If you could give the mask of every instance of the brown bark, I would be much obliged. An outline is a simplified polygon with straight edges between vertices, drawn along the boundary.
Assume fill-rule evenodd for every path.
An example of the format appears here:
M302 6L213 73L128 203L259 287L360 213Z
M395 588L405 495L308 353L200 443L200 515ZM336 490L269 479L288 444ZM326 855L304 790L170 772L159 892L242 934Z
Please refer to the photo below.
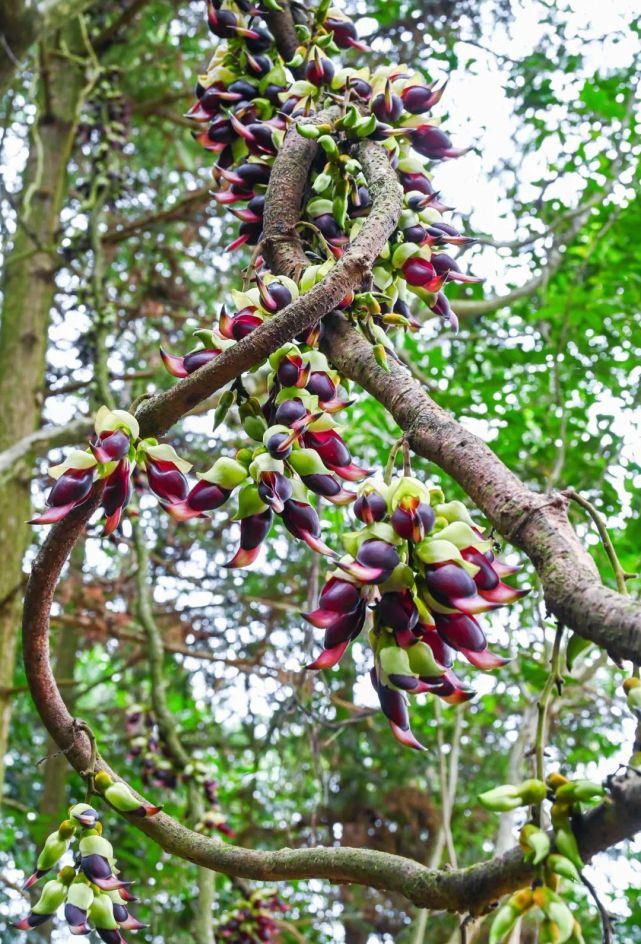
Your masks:
M53 831L64 817L68 768L66 758L61 754L53 740L49 738L47 744L43 780L43 789L39 806L40 815L36 825L35 841L39 847L48 834ZM73 683L64 687L62 697L69 711L73 713L75 702L75 688L73 684L78 650L81 637L81 630L78 626L59 629L54 645L55 679ZM67 581L69 592L68 601L63 609L72 612L77 607L82 587L82 569L84 558L84 542L78 542L74 548L70 561L70 571Z
M38 111L30 139L29 155L24 177L20 216L13 247L6 260L3 283L3 304L0 331L0 451L6 450L35 431L39 424L42 401L48 319L55 289L56 235L65 189L67 165L75 133L79 105L85 80L83 68L64 56L64 49L82 49L77 22L43 45L37 93ZM30 515L30 463L25 460L21 477L14 479L0 490L0 545L3 549L3 565L0 569L0 689L10 688L13 681L22 591L22 560L32 532L26 522ZM0 790L1 794L11 706L10 698L0 694Z
M54 741L49 739L46 750L47 759L44 766L43 790L39 806L38 835L35 840L40 846L44 839L60 822L64 817L67 778L69 768L65 757L59 751ZM61 629L55 644L55 655L54 660L56 679L73 679L80 633L78 629ZM65 686L63 690L63 698L69 711L73 713L74 703L74 686Z

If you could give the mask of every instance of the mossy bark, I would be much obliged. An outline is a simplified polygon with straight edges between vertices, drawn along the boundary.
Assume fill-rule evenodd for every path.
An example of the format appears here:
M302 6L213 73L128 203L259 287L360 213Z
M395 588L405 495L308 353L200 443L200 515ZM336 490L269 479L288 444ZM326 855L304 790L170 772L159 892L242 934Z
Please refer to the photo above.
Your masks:
M89 6L92 0L47 0L37 5L16 0L0 4L0 33L4 41L0 44L0 94L3 94L10 85L33 44L40 38L62 27L64 23L81 13L83 9Z
M67 167L74 139L79 108L86 84L85 69L67 54L84 52L78 22L74 21L41 48L37 96L37 114L30 137L29 154L24 176L19 218L13 247L6 260L3 278L3 303L0 325L0 452L35 431L40 422L43 393L48 321L55 289L57 229L66 188ZM28 466L25 472L5 485L0 492L0 546L2 550L2 566L0 570L0 793L4 777L4 764L11 711L11 697L6 690L12 687L19 627L23 580L22 561L30 538L30 476Z

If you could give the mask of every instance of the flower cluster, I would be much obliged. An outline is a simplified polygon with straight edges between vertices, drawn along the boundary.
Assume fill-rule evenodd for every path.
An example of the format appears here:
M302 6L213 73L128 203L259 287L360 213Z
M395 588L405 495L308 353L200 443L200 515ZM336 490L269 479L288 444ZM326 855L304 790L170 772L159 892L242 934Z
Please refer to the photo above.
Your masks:
M268 393L262 401L246 392L240 378L221 395L215 419L218 424L236 402L244 429L255 445L219 459L193 483L186 477L190 467L170 445L139 439L138 423L131 414L102 407L96 419L96 440L86 452L77 451L51 472L58 478L38 523L55 522L86 500L96 479L106 479L103 503L109 533L117 527L130 495L132 469L140 467L165 510L179 522L208 515L237 494L235 519L240 525L240 546L226 566L247 567L255 561L277 515L294 537L331 560L334 567L310 621L325 630L324 650L312 668L332 667L362 629L372 609L373 685L395 735L404 743L420 748L409 727L406 694L430 692L455 703L472 695L452 670L453 650L484 671L507 661L490 653L476 615L514 601L523 594L500 579L516 570L495 559L491 542L483 537L460 502L445 503L442 494L407 476L388 487L365 483L358 495L349 484L363 482L371 473L354 462L335 415L348 405L342 379L317 348L324 329L322 320L269 357ZM289 63L284 62L260 17L275 9L271 0L262 5L209 1L208 28L223 40L196 88L197 100L189 112L199 142L218 157L213 170L218 200L241 220L238 236L229 247L256 246L247 274L246 290L233 293L233 310L222 309L215 327L196 331L199 345L183 356L161 351L166 368L178 379L190 376L274 317L325 277L363 226L373 204L355 144L369 137L385 149L406 197L398 226L372 268L371 283L341 300L339 307L371 339L375 356L383 367L394 353L388 332L420 327L408 306L411 293L455 328L456 320L443 290L448 281L475 281L462 273L447 249L469 241L441 217L448 210L434 189L425 162L454 158L460 154L430 114L443 92L406 67L342 68L339 51L363 47L350 20L323 1L313 17L295 24L300 46ZM301 135L319 142L300 225L309 264L297 280L270 273L260 253L265 198L275 160L290 124ZM340 506L352 503L363 528L344 537L346 557L341 557L322 538L318 498ZM175 777L155 755L150 776Z
M394 479L389 485L368 482L361 486L353 511L364 527L342 536L347 555L338 560L320 595L318 608L306 616L312 625L325 630L323 652L309 669L329 668L337 663L364 626L369 608L374 612L369 638L375 658L370 678L395 737L408 746L422 748L411 732L406 695L430 692L453 704L471 698L473 694L452 671L453 653L458 652L477 668L487 670L504 665L507 660L490 652L476 615L516 600L528 591L513 589L500 579L518 570L496 559L491 541L483 537L460 501L445 502L441 489L428 487L410 475Z
M170 751L164 742L152 710L140 704L133 704L126 710L125 731L129 739L129 746L127 756L128 761L139 761L141 766L141 779L146 786L174 790L180 783L195 782L201 790L207 807L196 827L199 832L210 832L215 830L231 838L234 834L221 809L218 797L218 784L206 766L198 761L191 762L179 770L173 760Z
M287 912L289 908L277 895L275 891L268 889L254 892L238 903L233 911L225 915L216 929L216 938L234 944L255 944L255 942L267 942L276 940L280 930L278 920L279 915Z
M232 839L235 833L227 821L227 818L222 810L218 795L218 784L211 772L205 765L198 761L194 761L188 765L183 772L183 779L195 781L202 790L207 807L195 827L197 832L210 833L215 831Z
M136 703L129 706L126 712L125 723L125 732L128 739L127 761L138 761L141 768L141 780L145 786L174 790L178 784L178 774L159 731L152 711L144 706Z
M50 524L58 522L88 499L96 482L104 479L104 489L101 504L106 520L103 534L108 535L116 530L133 493L132 475L137 466L145 470L150 490L163 502L179 499L185 473L192 465L179 458L172 446L158 443L154 438L139 440L139 423L132 414L122 410L110 410L103 405L95 416L95 438L86 450L73 450L61 464L49 468L49 473L56 481L47 498L48 509L31 520L31 524Z
M129 412L101 408L96 417L97 440L86 451L74 450L63 463L48 470L58 480L48 496L49 509L32 523L53 523L86 500L96 479L107 478L103 506L108 516L105 533L113 532L130 497L132 470L137 467L145 470L149 487L169 514L179 522L203 516L221 507L239 488L236 518L240 523L240 547L227 567L245 567L254 562L277 514L288 531L319 553L336 556L321 538L321 521L311 501L317 496L339 506L353 501L357 495L342 484L362 480L370 473L354 463L334 415L350 403L341 395L341 380L322 353L302 343L286 345L270 356L269 393L262 405L257 398L245 396L238 406L245 431L258 445L240 450L235 457L221 457L191 485L186 475L192 465L179 457L171 445L151 439L138 440L138 423ZM191 362L210 354L212 347L202 347L181 358L164 353L165 364L175 373L189 369ZM196 332L206 345L219 344L223 328L231 319L223 312L217 329ZM113 509L110 483L115 476L122 483L117 510ZM244 300L258 305L259 289L241 295Z
M218 46L205 74L200 76L196 88L197 100L187 114L197 125L196 140L218 157L211 173L219 188L214 197L240 220L238 235L226 249L233 250L243 245L257 246L258 281L266 311L258 312L253 304L242 305L232 318L225 316L224 339L172 362L172 372L184 377L243 337L322 279L358 233L373 204L361 166L353 151L354 143L368 137L382 144L398 174L406 199L398 226L373 268L373 290L346 297L340 305L371 339L382 364L392 350L388 335L390 328L419 328L408 304L410 292L455 328L458 322L443 290L446 283L479 281L463 273L447 248L471 242L441 217L448 210L433 187L425 161L441 161L462 155L429 114L444 91L425 84L420 74L403 66L355 69L336 67L342 49L365 48L357 39L354 24L341 13L322 3L312 25L296 25L302 45L288 64L279 55L269 30L255 22L260 9L210 3L208 11L209 30L226 41ZM291 122L303 137L317 139L322 157L312 167L310 196L302 210L301 225L310 262L298 285L277 280L271 293L266 287L273 278L260 255L265 197L273 165Z
M70 849L74 840L78 840L73 864L62 867L55 878L48 880L43 887L41 895L25 917L14 925L21 930L30 930L41 926L51 919L62 905L70 932L74 935L89 934L93 928L106 944L122 944L122 930L136 930L146 927L130 914L129 907L134 899L129 890L129 884L121 880L112 845L103 835L99 812L86 803L78 803L70 808L68 817L46 840L37 860L35 870L25 884L25 888L30 888L57 866L60 860ZM103 772L96 775L96 787L116 809L136 815L154 815L158 808L140 804L123 782L115 783Z
M240 220L239 232L227 249L260 245L266 192L274 162L290 122L303 137L317 139L321 158L313 165L309 198L303 208L301 219L311 264L300 283L301 292L320 280L361 229L373 203L353 145L369 137L384 147L404 189L405 204L398 226L373 269L373 291L345 299L343 305L384 352L391 347L386 332L393 327L418 328L407 303L411 293L456 328L457 322L443 289L447 282L474 282L447 251L449 246L461 246L471 241L442 219L448 210L433 187L425 162L439 162L466 153L454 147L431 114L445 89L426 84L420 74L404 66L344 68L339 65L341 49L366 48L358 41L353 23L339 11L321 3L313 25L296 25L301 45L291 62L283 62L267 29L255 23L261 9L251 8L251 20L244 15L244 4L209 4L209 30L226 41L217 47L206 73L200 76L196 88L197 100L187 114L198 126L195 138L218 157L211 173L219 188L214 197ZM257 325L253 311L239 311L234 340ZM318 257L326 254L326 263L317 264Z
M270 529L274 514L279 515L286 529L316 551L333 558L335 554L322 539L320 519L312 501L316 495L339 506L356 499L356 494L343 484L363 480L370 472L355 464L334 416L349 404L341 392L341 378L330 366L324 355L301 340L298 344L288 343L269 357L268 394L262 403L255 397L244 396L238 406L245 432L259 445L241 450L234 459L220 458L180 502L166 502L167 511L178 520L186 520L221 506L241 484L236 519L240 521L240 547L227 567L244 567L254 562ZM216 330L196 332L204 346L182 357L164 354L165 363L174 374L190 369L191 363L211 353L221 342L221 337L237 320L250 317L258 322L267 315L265 298L278 296L282 289L294 295L298 288L289 280L281 278L262 281L246 293L235 293L235 302L241 307L237 314L230 316L223 310Z
M552 773L544 781L536 779L526 781L519 785L500 785L479 796L479 800L487 809L497 812L504 812L530 806L540 810L545 799L551 801L550 816L553 832L553 838L535 822L527 822L520 831L520 842L525 860L537 868L537 879L531 888L522 889L510 897L496 912L490 933L489 944L500 944L508 939L519 918L529 912L534 912L541 920L539 940L547 944L585 944L581 928L567 904L559 893L560 879L579 883L584 866L572 826L573 818L580 816L585 805L593 803L605 795L604 787L589 780L569 780L558 773Z
M202 516L222 506L238 488L236 519L240 524L240 546L226 566L243 568L255 561L277 515L291 534L331 560L334 567L321 594L318 608L306 618L325 632L323 652L309 668L332 668L364 627L370 609L374 618L369 637L375 655L371 679L394 735L405 745L421 748L410 729L406 695L430 692L454 704L474 695L452 670L454 651L481 671L501 667L507 660L490 652L477 615L513 602L525 594L501 580L519 569L496 559L491 541L483 536L460 501L445 502L443 493L406 474L388 484L368 480L369 472L355 464L334 416L347 405L340 378L321 353L300 342L287 344L269 358L268 392L263 403L243 392L239 410L245 430L257 445L239 450L235 458L221 457L191 486L184 470L190 468L169 445L138 439L134 417L121 411L99 411L96 426L102 432L106 418L113 429L91 445L91 452L72 452L49 499L55 509L75 507L54 504L59 482L74 481L83 459L91 476L115 474L106 458L115 454L109 441L128 445L128 464L137 463L145 469L150 487L170 515L180 521ZM158 737L152 714L135 705L126 723L133 738L129 754L142 757L145 782L174 787L178 776ZM354 502L354 514L364 527L343 535L343 558L322 539L320 517L312 502L318 497L338 505ZM258 288L245 298L257 303ZM345 486L361 481L358 493ZM208 332L218 338L221 328Z

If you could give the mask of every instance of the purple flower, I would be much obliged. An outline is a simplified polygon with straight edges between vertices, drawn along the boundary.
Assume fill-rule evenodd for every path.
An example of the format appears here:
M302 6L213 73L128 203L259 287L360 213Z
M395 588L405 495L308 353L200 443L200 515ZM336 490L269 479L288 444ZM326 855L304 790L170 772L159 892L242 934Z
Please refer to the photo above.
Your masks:
M249 566L257 557L260 551L260 547L267 536L271 526L273 515L271 507L264 511L242 518L240 524L240 547L234 556L225 566L232 568Z
M286 528L293 536L304 541L313 551L335 558L335 552L322 541L320 520L317 513L313 507L306 502L290 499L285 501L281 517Z
M119 525L123 511L129 502L132 490L131 481L131 464L126 460L121 460L114 471L107 478L102 503L107 518L104 530L105 536L114 532Z
M427 124L411 130L410 137L412 147L424 157L434 160L443 160L458 157L466 153L467 149L458 149L453 147L450 139L440 128Z
M30 524L46 524L55 523L61 520L74 508L82 503L88 496L92 488L94 480L94 468L86 469L69 469L60 476L51 490L47 499L48 510L30 520Z

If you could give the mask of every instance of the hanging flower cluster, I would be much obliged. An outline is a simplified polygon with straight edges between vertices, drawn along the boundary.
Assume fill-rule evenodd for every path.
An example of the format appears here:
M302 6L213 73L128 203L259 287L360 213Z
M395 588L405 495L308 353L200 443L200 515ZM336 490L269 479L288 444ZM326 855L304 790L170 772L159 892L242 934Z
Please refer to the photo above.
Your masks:
M508 940L518 920L526 914L533 913L540 921L539 941L543 944L585 944L581 928L565 900L559 893L559 883L561 879L576 883L580 882L584 866L572 824L574 819L579 819L585 806L589 806L605 796L603 785L587 780L569 780L558 773L552 773L544 782L538 779L528 780L519 785L500 785L479 796L479 800L487 809L497 812L504 812L530 806L537 809L537 820L541 821L541 811L544 801L551 801L550 816L552 827L552 837L535 822L527 822L520 831L520 842L525 860L536 867L537 877L532 887L518 890L497 911L490 931L489 944L499 944Z
M63 463L49 468L49 473L56 481L47 498L47 510L31 520L31 524L50 524L58 522L88 499L95 483L103 479L105 484L101 505L106 519L103 533L108 536L119 526L123 512L129 503L133 492L132 474L137 466L145 470L150 489L162 501L179 498L177 491L191 465L178 457L172 446L158 443L154 438L139 440L139 423L132 414L122 410L110 410L103 405L95 416L95 438L86 450L73 450Z
M358 482L370 473L354 463L334 415L349 404L341 393L341 379L322 353L301 343L285 345L270 357L269 394L262 405L257 398L244 396L238 407L246 433L259 445L239 451L235 458L221 457L191 485L186 475L192 465L179 457L172 446L150 439L138 440L138 421L126 411L101 409L96 416L97 439L87 451L74 450L63 463L48 470L57 480L48 497L49 510L32 521L39 524L56 522L87 499L95 480L107 478L103 506L108 517L105 533L113 532L130 497L132 470L137 467L145 471L150 489L173 518L184 522L220 508L239 488L236 518L240 523L240 547L227 567L245 567L254 562L277 514L287 530L314 550L333 558L337 555L322 541L320 517L311 502L317 495L338 506L354 501L356 493L344 487L344 483ZM180 358L164 353L165 363L175 373L212 348L203 346ZM218 343L228 318L223 311L217 330L196 332L207 345ZM112 506L110 483L115 476L122 485L116 510ZM259 289L253 289L241 298L257 303ZM235 401L235 392L225 409Z
M216 938L234 944L253 944L257 941L262 942L275 941L280 931L278 917L290 909L279 897L275 890L266 889L254 892L245 899L239 901L233 911L226 914L216 928Z
M373 684L395 735L404 743L420 748L409 727L406 694L430 692L455 703L473 695L452 671L453 650L484 671L507 661L490 653L476 615L514 601L523 594L500 579L516 570L495 559L491 544L474 525L463 505L407 476L387 486L363 483L358 494L350 485L363 482L371 473L354 462L335 416L349 404L345 383L317 347L323 331L322 321L270 355L266 397L248 396L240 378L221 395L214 422L220 423L234 403L253 446L219 458L192 483L187 477L190 467L170 445L139 437L138 421L127 412L102 408L96 418L96 439L85 452L77 451L50 472L58 479L47 498L49 507L34 523L53 523L86 500L98 478L107 481L103 498L107 534L115 529L130 498L133 468L145 471L149 487L169 514L179 522L208 515L238 493L234 519L240 523L240 545L227 567L247 567L255 561L277 515L288 532L331 561L333 569L310 621L325 630L324 651L310 668L333 667L372 614ZM425 162L449 159L460 155L429 114L443 93L404 67L346 69L336 65L342 49L363 49L350 20L323 1L312 19L295 25L301 44L292 61L285 64L260 16L276 9L272 0L259 8L243 3L208 2L208 27L221 39L206 74L199 77L196 102L189 112L199 141L218 157L212 174L218 186L216 198L240 219L239 235L228 248L255 246L244 292L233 292L233 310L222 309L215 327L196 331L198 346L183 356L161 351L166 368L179 379L191 375L272 318L323 279L361 229L373 203L353 145L369 137L385 148L406 196L398 227L372 269L372 284L344 298L339 305L373 343L376 359L385 367L392 350L389 331L419 327L407 304L411 293L455 327L455 319L443 290L447 281L470 281L446 250L469 241L441 217L447 209L433 188ZM304 137L317 139L319 147L301 220L309 263L298 282L269 272L260 253L265 196L274 161L290 124ZM342 557L323 540L317 505L319 498L339 506L352 503L363 528L344 537L346 557ZM173 784L176 775L154 749L148 776Z
M197 100L187 114L197 125L196 140L218 157L211 173L219 188L214 198L241 220L237 238L226 248L231 251L245 244L260 247L266 192L273 164L291 122L303 137L318 139L320 156L312 167L310 195L302 210L301 223L311 264L298 286L304 291L323 278L361 228L373 204L361 166L354 152L354 143L370 137L386 149L405 193L405 206L397 228L373 268L373 290L344 300L343 306L384 353L392 349L386 332L392 327L417 328L420 324L411 316L408 301L412 293L456 330L457 320L443 290L447 283L480 281L463 273L447 249L471 242L442 217L448 211L432 184L426 162L437 162L461 156L466 151L455 148L430 113L445 91L426 84L420 74L402 65L358 69L340 66L341 49L366 49L357 39L354 24L339 11L320 3L311 27L307 22L296 27L302 45L288 64L280 57L269 30L257 22L261 8L209 2L208 28L225 42L218 45L206 73L200 76L196 88ZM239 333L257 326L252 312L242 312L237 327ZM264 265L259 253L255 265Z
M134 899L129 890L129 884L121 880L112 845L103 835L99 812L86 803L78 803L70 808L68 817L46 840L37 860L35 870L25 883L25 889L30 888L57 866L76 841L74 864L62 867L55 878L48 880L43 887L41 895L25 917L14 925L21 930L29 930L40 927L52 918L60 907L64 905L64 915L72 935L89 934L92 928L106 944L122 944L122 930L134 931L146 927L130 914L129 905ZM143 816L153 816L159 808L140 804L123 782L115 783L103 772L96 775L96 787L117 810Z
M240 450L235 459L220 458L180 502L166 503L167 512L181 521L196 517L221 506L241 484L236 519L240 521L240 548L227 566L244 567L254 562L270 529L274 514L279 515L286 529L316 551L333 558L335 554L322 539L320 519L312 501L315 495L339 506L356 499L356 493L345 488L343 484L363 480L370 473L355 464L334 416L349 404L341 392L341 378L330 366L324 355L302 342L285 345L269 357L268 394L263 404L255 397L243 396L238 408L245 431L258 445L253 449ZM243 307L230 318L223 309L217 330L196 332L205 346L180 358L164 353L165 363L175 373L218 344L224 331L251 308L251 317L258 320L266 314L262 304L267 293L274 295L277 286L290 291L289 280L282 279L262 283L245 293L235 293L235 301ZM225 407L230 408L236 397L235 392Z
M207 807L196 827L199 832L216 831L231 838L234 834L221 809L218 797L218 784L206 766L198 761L190 762L183 770L178 770L163 739L152 710L140 704L133 704L126 710L125 731L129 739L127 760L140 762L142 783L148 786L173 790L181 783L195 782L201 790Z
M125 732L128 739L128 749L126 759L130 762L136 761L140 763L142 783L147 787L173 790L177 787L179 778L169 752L162 739L152 711L141 704L133 704L126 710L125 723Z
M460 501L445 502L440 488L429 488L409 474L392 480L389 485L368 482L361 486L353 511L364 527L342 536L347 555L338 560L320 595L318 608L306 616L311 624L325 630L323 653L308 668L315 669L333 667L365 626L368 610L372 610L373 624L368 636L374 653L371 681L396 739L408 746L421 749L410 728L406 695L430 692L454 704L474 696L451 669L455 651L477 668L488 671L509 661L490 652L476 615L515 601L527 592L510 587L500 579L519 570L496 559L491 541L483 537Z
M202 790L207 806L195 828L199 832L206 832L210 833L216 831L232 839L235 835L222 809L218 796L218 784L211 772L204 764L197 760L187 765L183 773L183 778L187 781L191 780L197 783Z

